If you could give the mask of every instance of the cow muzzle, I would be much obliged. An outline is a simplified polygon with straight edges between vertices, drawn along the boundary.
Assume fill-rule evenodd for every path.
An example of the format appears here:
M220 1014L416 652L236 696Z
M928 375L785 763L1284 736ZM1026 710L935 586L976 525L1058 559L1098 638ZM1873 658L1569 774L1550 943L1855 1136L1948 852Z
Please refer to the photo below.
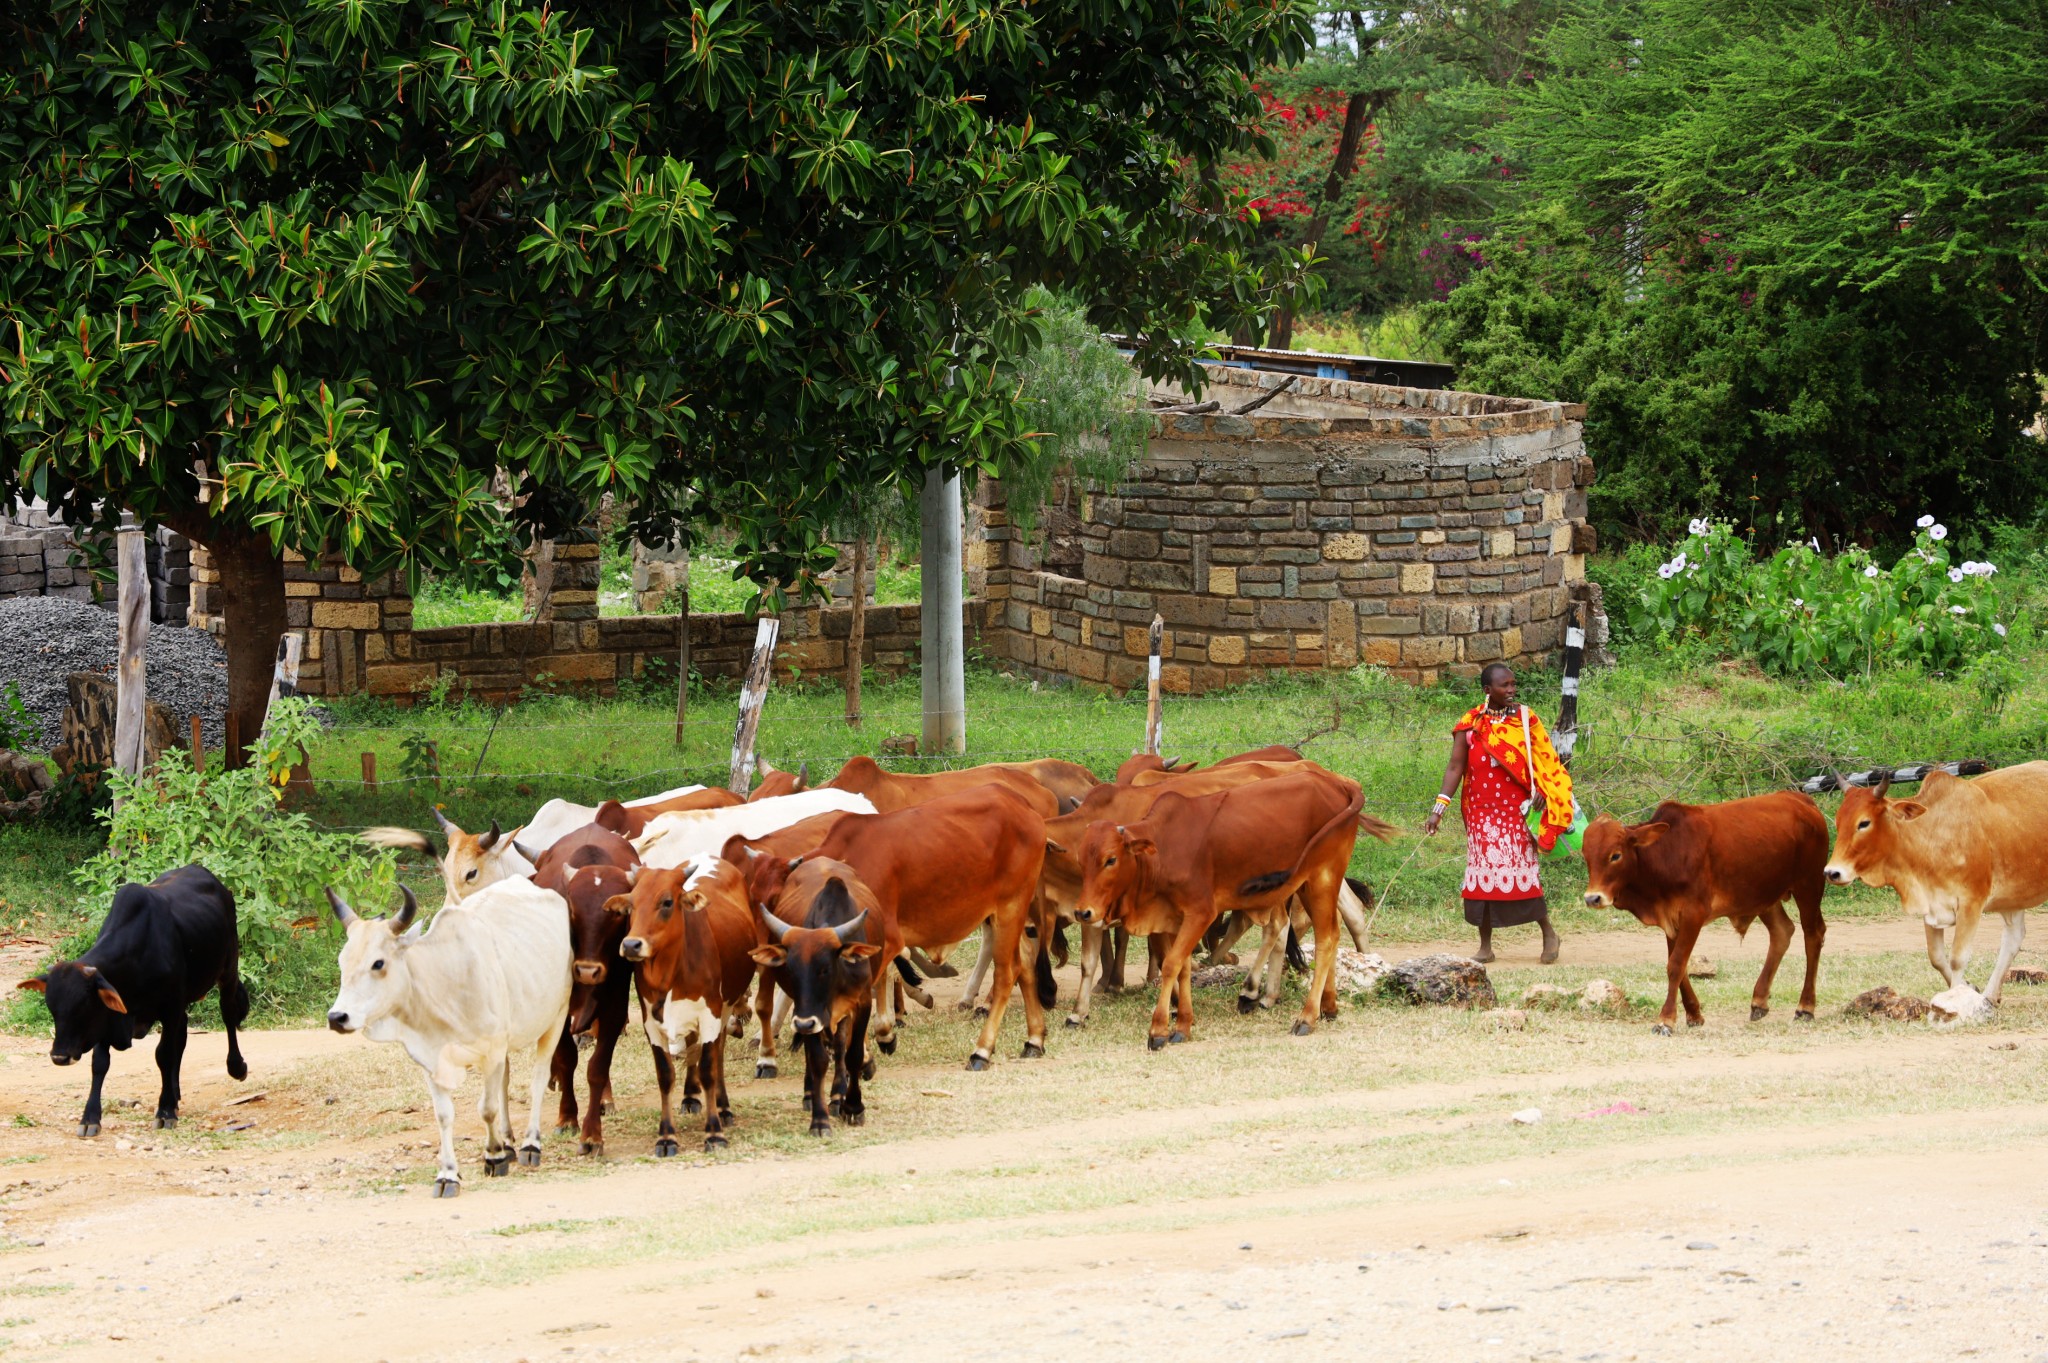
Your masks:
M355 1029L348 1012L340 1010L331 1010L327 1015L328 1025L332 1031L339 1033L348 1033Z
M607 976L607 966L600 962L579 959L574 962L574 977L577 983L592 985L603 983Z
M53 1049L50 1055L52 1063L58 1066L67 1066L76 1062L80 1057L80 1053L65 1053Z
M1824 876L1829 883L1836 885L1847 885L1853 882L1855 875L1854 871L1844 866L1834 863L1830 863L1825 867Z
M645 961L649 955L648 946L645 940L635 937L629 937L622 941L619 949L621 957L629 961Z
M794 1030L800 1034L811 1034L818 1033L824 1030L822 1019L815 1017L798 1016L794 1020Z
M1608 899L1604 892L1589 890L1584 894L1583 899L1586 906L1595 908L1607 906Z
M1098 910L1088 906L1077 906L1074 911L1073 916L1078 923L1093 923L1098 918Z

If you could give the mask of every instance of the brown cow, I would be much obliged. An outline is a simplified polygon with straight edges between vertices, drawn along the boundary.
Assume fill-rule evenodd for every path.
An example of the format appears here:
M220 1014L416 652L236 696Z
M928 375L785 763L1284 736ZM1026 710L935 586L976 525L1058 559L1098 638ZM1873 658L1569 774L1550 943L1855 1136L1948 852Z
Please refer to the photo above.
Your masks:
M1057 759L1036 759L1038 760L987 764L974 770L1005 769L1024 773L1048 790L1061 805L1082 799L1092 790L1104 783L1092 770L1078 763Z
M1828 845L1827 822L1811 798L1794 790L1703 806L1664 801L1648 823L1626 827L1608 815L1595 820L1585 832L1581 851L1588 869L1587 906L1619 908L1663 932L1667 943L1667 996L1654 1031L1671 1035L1679 998L1683 996L1688 1026L1700 1026L1705 1021L1686 970L1698 935L1708 922L1726 916L1740 935L1760 918L1771 936L1766 959L1753 991L1751 1021L1766 1017L1773 978L1791 940L1792 924L1782 905L1790 897L1798 903L1807 967L1795 1017L1807 1021L1814 1016L1817 972L1825 930L1821 910Z
M576 1036L588 1032L595 1034L586 1069L588 1107L580 1119L580 1153L603 1155L603 1114L612 1106L611 1063L628 1018L630 970L618 965L618 947L626 932L627 916L609 906L631 891L632 875L628 868L599 864L558 872L542 887L560 894L568 903L574 959L569 1021L561 1033L551 1067L551 1081L560 1091L557 1130L568 1131L579 1128L578 1105L575 1090ZM653 1060L658 1074L668 1065L668 1057L656 1046Z
M1205 769L1179 758L1170 759L1143 753L1135 754L1120 765L1113 779L1115 784L1130 784L1137 775L1149 773L1174 773L1185 774L1248 761L1291 762L1302 760L1299 750L1286 745L1270 745L1259 749L1251 750L1222 759Z
M983 784L894 813L846 816L828 833L817 854L847 863L874 894L882 951L876 966L877 981L886 980L892 962L907 948L922 948L937 955L973 934L984 919L994 918L995 999L967 1065L972 1070L987 1068L1013 982L1017 981L1020 947L1027 925L1032 922L1046 845L1043 820L1034 807L1005 785ZM1044 1011L1036 989L1024 990L1028 1034L1022 1054L1029 1059L1044 1054ZM889 990L880 990L875 1034L883 1052L893 1052L895 1019Z
M515 850L533 864L532 881L543 888L562 893L561 886L575 870L589 866L612 866L629 869L640 864L638 854L627 839L611 829L592 823L562 836L543 852L536 852L514 841Z
M882 949L871 940L882 914L874 895L849 865L824 857L810 858L780 885L775 911L759 910L772 941L753 950L753 961L793 1002L795 1028L806 1055L804 1097L811 1111L811 1135L829 1135L831 1115L853 1126L863 1125L862 1064L877 975L872 958ZM829 1045L833 1075L828 1087L825 1059Z
M1193 798L1169 789L1159 795L1145 820L1126 824L1105 820L1090 823L1078 851L1082 880L1073 916L1080 922L1121 922L1134 932L1171 932L1147 1043L1153 1050L1193 1036L1190 958L1196 946L1220 913L1247 912L1269 932L1286 932L1288 899L1301 894L1316 944L1314 977L1293 1030L1297 1036L1312 1033L1319 1017L1336 1015L1337 899L1361 824L1378 836L1391 836L1392 826L1362 816L1362 793L1357 783L1317 768ZM1169 1031L1169 1003L1177 1003L1177 1026Z
M733 1120L723 1073L728 1019L743 1014L756 972L752 951L763 941L738 871L720 858L706 856L666 869L642 867L633 882L629 898L611 901L611 907L630 914L627 935L620 944L620 956L637 964L635 975L650 1043L670 1057L692 1055L702 1087L707 1151L727 1146L724 1130ZM674 1073L657 1059L662 1112L656 1155L678 1154L671 1098Z
M802 764L797 772L792 773L776 769L763 759L758 763L762 779L747 798L748 803L801 792L808 788L808 763Z
M696 810L725 808L745 803L741 796L721 787L706 788L654 804L627 806L616 800L606 800L598 806L592 816L593 822L630 840L636 840L643 836L649 823L660 814Z
M2006 767L1967 781L1937 769L1925 775L1916 799L1888 799L1889 780L1874 790L1846 790L1836 818L1836 842L1826 873L1829 880L1842 885L1859 878L1872 885L1896 888L1906 912L1922 920L1930 962L1952 989L1969 986L1964 974L1972 938L1985 912L2001 915L2004 924L2000 951L1982 996L1993 1005L1999 1000L2006 971L2025 938L2026 911L2048 901L2048 851L2043 851L2042 830L2048 826L2048 762L2035 761Z
M827 787L865 796L880 814L895 813L946 795L994 784L1018 794L1039 816L1049 818L1058 812L1058 800L1035 776L1013 765L997 764L917 775L885 771L871 757L859 756L849 759Z

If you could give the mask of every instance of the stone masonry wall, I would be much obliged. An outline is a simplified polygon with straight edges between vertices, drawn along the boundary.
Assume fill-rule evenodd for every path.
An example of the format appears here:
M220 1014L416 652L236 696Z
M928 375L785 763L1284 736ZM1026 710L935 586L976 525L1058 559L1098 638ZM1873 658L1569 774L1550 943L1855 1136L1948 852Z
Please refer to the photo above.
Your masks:
M1223 370L1209 388L1223 414L1165 416L1146 460L1114 494L1084 498L1077 532L1084 551L1079 577L1045 571L1003 514L999 488L982 493L990 560L983 637L989 652L1035 670L1119 688L1143 683L1149 621L1156 610L1167 623L1161 685L1172 692L1200 692L1242 682L1269 668L1314 669L1377 665L1416 682L1474 673L1488 661L1543 661L1561 646L1564 617L1594 541L1584 515L1593 468L1584 453L1578 407L1307 378L1251 417L1227 414L1252 396L1286 382L1282 375Z
M24 596L58 596L85 602L94 600L92 572L79 552L74 530L37 502L27 502L0 514L0 599ZM146 569L150 583L152 619L158 623L185 624L190 580L190 541L162 526L145 527ZM111 547L103 537L97 543Z

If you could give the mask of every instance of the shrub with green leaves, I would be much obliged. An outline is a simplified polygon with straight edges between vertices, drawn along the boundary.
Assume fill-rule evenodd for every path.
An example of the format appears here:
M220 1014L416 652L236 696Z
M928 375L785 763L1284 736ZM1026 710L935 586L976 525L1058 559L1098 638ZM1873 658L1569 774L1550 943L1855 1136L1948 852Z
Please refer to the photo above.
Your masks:
M1951 674L2006 646L2009 635L1993 563L1952 560L1946 527L1923 515L1912 546L1888 570L1861 547L1825 557L1812 542L1790 544L1760 562L1729 522L1697 519L1674 557L1657 568L1657 579L1640 589L1640 603L1647 624L1665 638L1718 639L1776 674L1841 676L1896 664Z
M243 975L259 1013L291 1015L305 1010L332 987L337 934L323 897L323 886L333 885L352 903L374 906L390 903L395 893L395 864L389 853L372 852L349 836L319 830L306 816L279 808L282 786L256 767L195 773L184 751L166 749L151 773L135 778L116 771L106 774L117 808L102 816L108 828L107 850L83 864L73 876L92 915L88 927L59 947L67 959L89 947L116 889L125 882L146 882L169 870L196 862L214 873L235 895Z

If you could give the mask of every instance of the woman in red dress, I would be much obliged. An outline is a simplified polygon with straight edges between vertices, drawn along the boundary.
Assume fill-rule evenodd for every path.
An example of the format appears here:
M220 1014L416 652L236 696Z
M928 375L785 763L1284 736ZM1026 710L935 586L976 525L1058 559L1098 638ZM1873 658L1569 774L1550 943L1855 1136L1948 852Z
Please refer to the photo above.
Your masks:
M1426 836L1435 833L1454 795L1464 786L1461 812L1468 834L1467 865L1462 890L1466 921L1479 929L1478 962L1493 961L1492 929L1537 922L1543 933L1541 963L1557 961L1560 940L1552 925L1540 879L1537 850L1550 851L1558 835L1569 827L1573 810L1570 781L1539 718L1517 702L1517 683L1511 667L1495 662L1480 673L1485 702L1467 713L1454 728L1452 750L1441 791L1422 828ZM1545 800L1539 835L1532 839L1524 814L1533 787Z

